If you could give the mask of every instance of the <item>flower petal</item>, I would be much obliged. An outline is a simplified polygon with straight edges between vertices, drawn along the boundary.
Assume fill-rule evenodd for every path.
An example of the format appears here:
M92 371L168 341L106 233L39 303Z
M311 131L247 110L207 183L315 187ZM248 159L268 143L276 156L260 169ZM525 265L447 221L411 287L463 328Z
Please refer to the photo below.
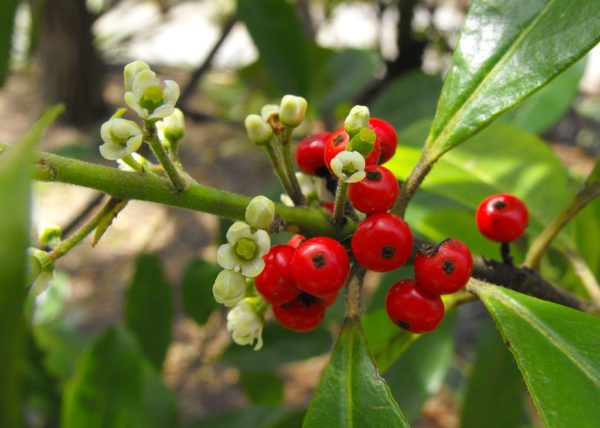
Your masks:
M99 150L103 158L110 160L115 160L120 159L127 155L127 151L126 147L122 146L122 145L110 142L107 142L100 146Z
M269 235L266 231L262 230L258 230L254 233L253 238L256 243L258 247L259 256L261 257L269 251L271 243Z
M152 114L148 117L148 119L153 120L158 119L162 119L171 115L172 115L175 109L174 109L173 105L169 104L163 104L155 109Z
M253 260L241 264L241 271L242 275L250 278L254 278L260 274L263 270L265 266L265 263L262 257L258 257Z
M218 248L217 253L217 262L222 268L230 270L239 270L239 263L232 250L232 246L228 244L223 244Z
M236 243L239 239L244 238L252 238L252 234L251 229L249 225L243 222L238 221L233 224L228 230L226 236L227 241L232 245Z
M156 74L152 71L148 69L140 72L135 76L132 87L132 91L138 99L142 97L147 88L153 86L160 86L160 81L156 78Z
M164 87L163 96L165 104L169 104L174 107L180 95L180 90L179 86L175 81L169 80L164 80Z

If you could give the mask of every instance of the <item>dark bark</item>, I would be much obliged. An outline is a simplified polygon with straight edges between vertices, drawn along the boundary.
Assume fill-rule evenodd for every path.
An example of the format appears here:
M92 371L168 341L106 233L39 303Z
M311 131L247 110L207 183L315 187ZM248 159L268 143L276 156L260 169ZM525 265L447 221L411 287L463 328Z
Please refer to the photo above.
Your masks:
M106 111L102 97L103 85L103 69L102 62L95 48L91 28L93 18L87 9L85 0L45 0L41 21L38 46L42 89L44 100L46 104L64 103L67 108L61 120L80 125L94 121Z

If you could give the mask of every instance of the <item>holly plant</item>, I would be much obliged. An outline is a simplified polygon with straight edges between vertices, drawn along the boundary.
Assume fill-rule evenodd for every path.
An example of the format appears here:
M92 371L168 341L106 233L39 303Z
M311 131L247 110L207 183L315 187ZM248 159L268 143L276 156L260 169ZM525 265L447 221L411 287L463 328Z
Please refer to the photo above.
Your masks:
M438 391L448 372L457 310L483 302L503 340L488 325L483 331L469 382L462 380L462 426L526 426L534 406L542 424L551 427L597 427L600 415L599 222L600 162L583 181L569 175L539 138L516 127L504 112L534 101L544 111L544 94L563 71L568 70L600 40L600 4L587 0L474 0L468 14L438 100L434 118L396 125L389 110L417 102L419 95L410 92L410 84L371 106L349 106L338 126L327 130L305 124L319 114L303 96L289 94L248 114L244 123L249 142L265 152L283 192L279 201L261 194L253 198L203 185L187 172L178 146L185 143L185 114L177 108L180 89L176 81L161 81L145 62L135 61L124 67L123 106L101 125L99 153L117 168L35 151L36 143L60 112L60 107L50 108L18 143L0 146L0 233L0 427L17 427L23 417L19 384L50 366L43 389L62 396L58 417L63 427L177 427L173 398L158 376L171 336L172 310L160 305L171 300L169 287L153 256L141 256L125 305L126 327L113 327L79 351L66 345L61 353L80 353L73 367L57 366L54 356L39 357L22 370L24 351L43 354L43 350L26 342L60 260L92 234L95 245L132 199L202 212L231 220L216 253L216 263L203 262L184 281L183 305L187 314L202 325L218 302L232 342L219 361L239 367L243 387L256 407L192 424L188 426L408 427L429 395ZM77 230L64 236L57 226L40 227L39 247L29 245L28 217L31 179L93 188L106 194L104 205ZM279 406L282 385L274 367L327 352L331 332L337 338L309 404L292 409ZM256 20L271 6L288 7L287 2L239 2L239 10L268 67L283 66L271 39L263 37ZM58 340L58 330L38 338L40 342ZM153 158L140 154L147 144ZM57 387L50 377L63 375ZM524 385L533 404L526 405Z

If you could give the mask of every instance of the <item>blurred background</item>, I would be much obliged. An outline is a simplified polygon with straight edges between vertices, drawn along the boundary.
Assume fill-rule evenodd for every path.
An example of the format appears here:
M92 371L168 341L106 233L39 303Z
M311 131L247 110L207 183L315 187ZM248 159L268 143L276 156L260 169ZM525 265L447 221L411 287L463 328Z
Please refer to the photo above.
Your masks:
M3 39L11 45L9 66L0 93L0 142L13 142L32 125L45 107L62 101L67 111L42 141L42 150L89 161L107 163L99 155L99 127L123 102L122 66L135 59L145 60L164 79L175 79L182 89L179 105L186 114L186 136L181 145L183 166L198 182L249 195L264 193L278 200L279 191L264 154L246 140L242 119L289 92L309 99L309 119L297 132L296 137L336 128L353 104L369 105L372 115L388 119L408 142L435 113L437 98L469 4L468 0L260 0L52 0L2 1ZM109 326L127 324L128 305L134 305L130 291L133 284L160 278L168 288L168 307L146 307L148 313L166 313L172 325L171 338L155 366L173 395L179 420L192 426L235 426L241 414L248 426L263 426L268 414L290 419L281 426L294 426L310 398L343 315L342 301L335 305L324 328L306 335L284 332L273 326L267 327L265 350L255 354L248 348L231 348L223 313L211 299L210 286L218 269L214 267L215 250L229 224L209 215L132 201L95 248L86 242L59 261L51 287L38 298L26 395L30 426L56 426L64 389L77 369L78 357ZM600 149L600 52L597 48L529 100L500 119L532 135L577 178L590 170ZM406 414L420 427L457 427L467 376L476 352L480 324L487 322L478 305L470 305L446 328L459 344L455 353L452 342L430 339L439 359L424 362L410 355L406 364L427 365L435 377L407 379L420 385L418 397L406 398L415 387L387 377ZM57 223L70 232L101 202L95 191L57 184L36 183L31 236L42 222ZM416 207L412 217L417 233L432 239L450 235L439 219L423 219ZM381 277L369 277L371 308L382 307ZM575 276L559 257L550 272L557 278L567 278L577 288ZM422 206L458 210L449 198L421 200ZM473 236L482 253L497 256L497 249ZM472 208L465 208L460 219L472 214ZM410 272L383 279L384 284Z

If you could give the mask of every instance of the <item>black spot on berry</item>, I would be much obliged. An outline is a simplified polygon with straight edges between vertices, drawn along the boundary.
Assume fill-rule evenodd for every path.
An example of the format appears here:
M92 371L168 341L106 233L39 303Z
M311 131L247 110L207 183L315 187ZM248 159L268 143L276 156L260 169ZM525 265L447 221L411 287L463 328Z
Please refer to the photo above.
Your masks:
M441 267L447 275L451 275L456 268L455 264L450 260L446 259L442 264Z
M333 139L334 146L338 146L340 144L345 140L345 136L342 134L341 134L337 136Z
M496 209L500 210L506 207L508 205L504 202L500 201L497 201L493 203L493 207Z
M405 330L410 331L410 325L406 322L401 320L397 320L396 323L398 326Z
M382 175L379 171L370 171L368 172L367 172L366 176L369 181L381 181Z
M394 257L396 249L394 246L384 246L381 251L381 257L385 259L390 259Z
M325 266L327 262L325 257L322 253L318 253L312 257L313 264L315 268L319 269Z
M308 307L313 305L313 304L319 300L318 298L314 296L304 292L299 295L299 299L301 300L304 305Z

